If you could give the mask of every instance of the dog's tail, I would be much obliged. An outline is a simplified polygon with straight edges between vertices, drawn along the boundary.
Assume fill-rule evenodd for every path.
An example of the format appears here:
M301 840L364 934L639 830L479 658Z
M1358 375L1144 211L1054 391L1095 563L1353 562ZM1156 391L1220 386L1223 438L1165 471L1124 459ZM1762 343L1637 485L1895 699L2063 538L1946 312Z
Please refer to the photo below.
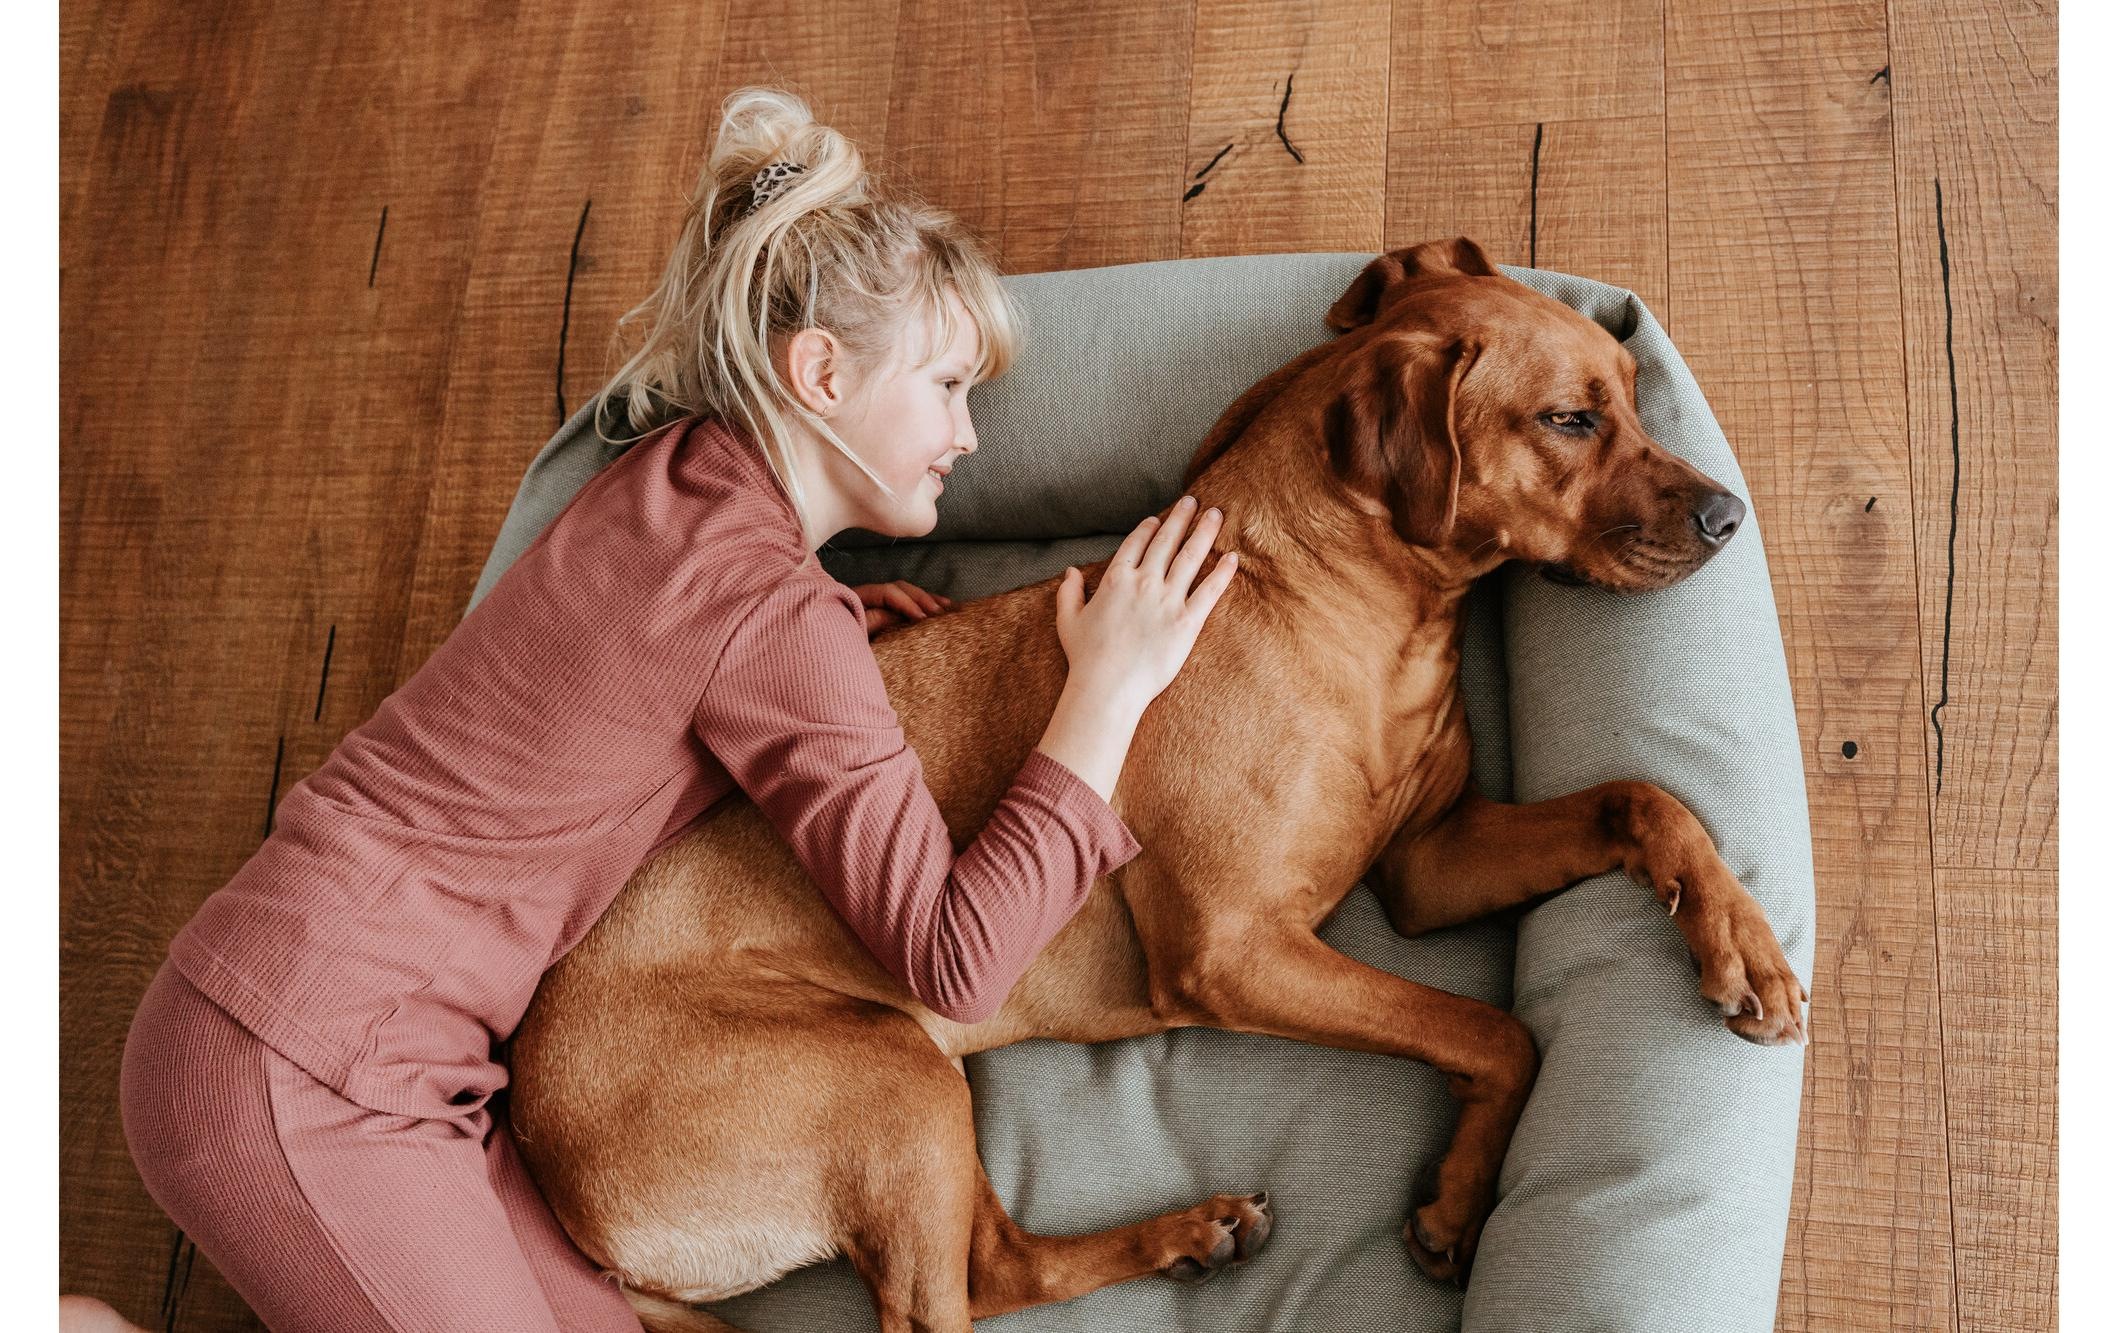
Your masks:
M744 1333L741 1329L705 1311L684 1303L628 1288L621 1288L648 1333Z

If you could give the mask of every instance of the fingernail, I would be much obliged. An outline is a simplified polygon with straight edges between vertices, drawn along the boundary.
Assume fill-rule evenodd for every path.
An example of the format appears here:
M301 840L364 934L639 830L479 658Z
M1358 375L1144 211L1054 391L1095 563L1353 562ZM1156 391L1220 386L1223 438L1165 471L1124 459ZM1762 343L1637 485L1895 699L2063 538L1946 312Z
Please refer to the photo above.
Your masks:
M1206 512L1208 515L1217 519L1221 517L1221 512L1218 507L1210 507Z

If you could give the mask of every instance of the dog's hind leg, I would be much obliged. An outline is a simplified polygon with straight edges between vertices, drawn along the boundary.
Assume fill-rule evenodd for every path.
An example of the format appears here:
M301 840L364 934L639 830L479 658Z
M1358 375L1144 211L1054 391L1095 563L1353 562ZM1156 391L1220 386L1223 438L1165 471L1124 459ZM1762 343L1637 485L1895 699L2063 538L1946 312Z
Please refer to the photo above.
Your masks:
M890 1068L894 1075L888 1102L871 1101L862 1122L867 1156L848 1165L849 1189L839 1202L840 1243L875 1297L882 1330L969 1330L971 1321L1038 1304L1062 1301L1120 1281L1161 1273L1194 1283L1255 1255L1272 1230L1268 1197L1223 1195L1144 1221L1083 1235L1041 1235L1017 1226L994 1192L978 1154L971 1091L963 1076L910 1019L894 1012L878 1015L861 1055L868 1068Z
M981 1319L1030 1306L1067 1300L1108 1285L1158 1273L1195 1285L1251 1258L1265 1244L1274 1222L1268 1194L1246 1196L1216 1195L1198 1204L1136 1223L1079 1235L1044 1235L1021 1229L1005 1211L980 1164L976 1164L978 1200L969 1267L972 1316Z

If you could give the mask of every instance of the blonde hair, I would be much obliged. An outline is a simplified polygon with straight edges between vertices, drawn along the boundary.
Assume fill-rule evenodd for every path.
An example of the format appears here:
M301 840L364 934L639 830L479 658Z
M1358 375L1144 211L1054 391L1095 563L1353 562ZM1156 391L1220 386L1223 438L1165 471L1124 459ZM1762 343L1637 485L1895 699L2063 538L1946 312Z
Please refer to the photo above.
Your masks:
M952 289L974 317L980 345L972 382L1003 374L1016 355L1018 314L981 243L953 216L908 196L869 171L859 150L837 131L816 121L804 99L776 88L748 87L724 99L717 135L683 214L681 233L654 292L620 319L613 346L622 345L628 324L646 320L642 342L598 395L593 418L600 439L607 402L621 397L630 425L643 434L677 416L707 413L747 430L806 526L809 512L794 462L792 421L802 420L895 500L898 496L832 429L795 396L775 368L774 349L803 328L825 329L844 347L863 392L925 314L939 335L914 368L932 363L951 343L957 318L946 297ZM760 169L778 160L800 165L752 210L751 182Z

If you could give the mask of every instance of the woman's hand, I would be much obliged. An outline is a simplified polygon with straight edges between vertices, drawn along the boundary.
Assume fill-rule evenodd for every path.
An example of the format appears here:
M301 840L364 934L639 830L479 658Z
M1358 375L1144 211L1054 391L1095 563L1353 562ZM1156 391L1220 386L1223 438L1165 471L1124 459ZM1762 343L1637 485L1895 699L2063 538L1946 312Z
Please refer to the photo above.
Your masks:
M1110 558L1092 600L1085 600L1085 576L1069 566L1057 588L1057 630L1069 662L1070 678L1108 699L1132 703L1141 709L1166 688L1189 655L1203 623L1236 572L1236 552L1224 552L1194 588L1193 582L1221 525L1219 510L1210 509L1192 525L1195 500L1187 494L1173 507L1166 525L1155 516L1144 518Z
M952 599L926 592L902 579L884 583L856 585L852 588L865 608L867 633L870 640L886 629L954 609L956 605Z

